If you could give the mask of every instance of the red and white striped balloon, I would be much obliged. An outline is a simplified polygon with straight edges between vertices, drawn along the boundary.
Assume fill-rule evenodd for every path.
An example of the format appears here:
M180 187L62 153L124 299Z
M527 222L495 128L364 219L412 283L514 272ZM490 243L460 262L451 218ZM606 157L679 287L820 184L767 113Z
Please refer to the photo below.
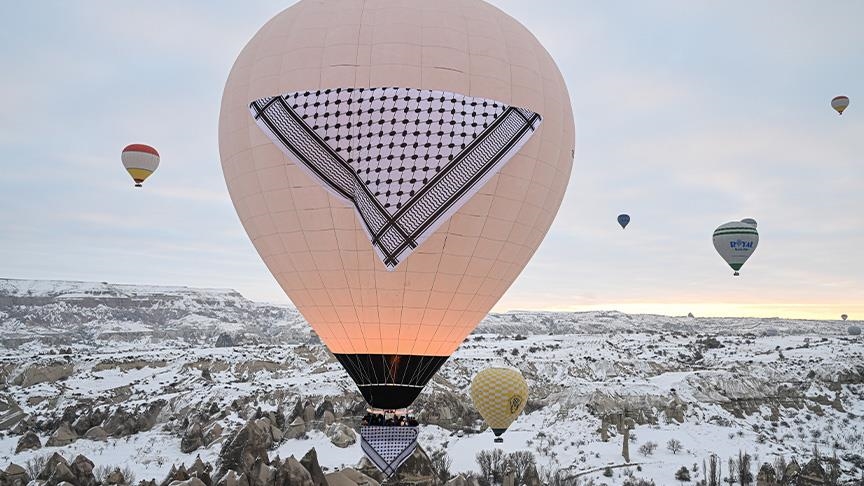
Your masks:
M154 148L148 145L142 144L131 144L124 148L121 155L121 159L124 167L136 183L135 187L141 187L144 180L148 178L159 166L160 158L158 151Z

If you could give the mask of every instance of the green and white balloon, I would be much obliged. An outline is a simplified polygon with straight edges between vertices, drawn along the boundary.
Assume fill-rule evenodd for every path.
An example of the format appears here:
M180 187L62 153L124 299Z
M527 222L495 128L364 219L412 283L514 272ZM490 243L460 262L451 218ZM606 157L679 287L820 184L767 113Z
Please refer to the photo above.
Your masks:
M715 248L720 255L733 270L735 276L739 276L739 271L743 265L753 253L758 245L759 237L755 224L750 224L738 221L733 222L729 222L719 226L714 232L713 237L713 243Z

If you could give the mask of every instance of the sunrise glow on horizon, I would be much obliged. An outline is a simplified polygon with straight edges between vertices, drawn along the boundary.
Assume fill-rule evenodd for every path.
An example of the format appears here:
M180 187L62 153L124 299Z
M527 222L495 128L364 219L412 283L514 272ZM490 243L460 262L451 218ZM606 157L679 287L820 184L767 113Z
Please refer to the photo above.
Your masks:
M850 322L856 320L856 316L864 316L864 305L851 305L847 306L819 304L751 304L722 303L634 303L577 305L545 308L541 307L527 306L516 308L494 308L493 312L500 313L524 311L547 312L577 312L600 311L616 311L628 314L650 314L670 316L685 316L690 312L696 317L728 317L797 319L816 320L839 320L841 314L847 314Z

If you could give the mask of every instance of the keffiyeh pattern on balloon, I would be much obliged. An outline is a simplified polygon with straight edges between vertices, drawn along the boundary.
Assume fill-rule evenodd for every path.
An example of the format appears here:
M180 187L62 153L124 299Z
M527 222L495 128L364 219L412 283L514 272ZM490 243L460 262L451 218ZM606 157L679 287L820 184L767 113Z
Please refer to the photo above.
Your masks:
M388 269L392 270L477 192L525 144L541 123L540 115L529 110L509 106L500 102L442 91L405 88L339 88L293 93L252 101L250 109L258 124L280 149L329 191L354 207L375 250Z
M389 479L416 449L418 432L417 427L399 426L362 426L361 431L361 447L367 456Z

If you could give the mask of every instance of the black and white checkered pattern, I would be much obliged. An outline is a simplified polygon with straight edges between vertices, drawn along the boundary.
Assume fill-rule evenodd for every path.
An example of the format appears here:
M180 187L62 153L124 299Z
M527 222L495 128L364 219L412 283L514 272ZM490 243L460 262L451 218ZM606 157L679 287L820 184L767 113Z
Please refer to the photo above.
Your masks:
M389 479L416 449L418 432L417 427L401 426L362 426L361 431L361 447L367 456Z
M462 205L519 150L541 123L540 115L524 109L510 107L499 102L442 91L405 88L339 88L307 92L297 92L253 101L250 108L258 124L281 149L333 193L354 205L375 248L387 267L391 270Z

